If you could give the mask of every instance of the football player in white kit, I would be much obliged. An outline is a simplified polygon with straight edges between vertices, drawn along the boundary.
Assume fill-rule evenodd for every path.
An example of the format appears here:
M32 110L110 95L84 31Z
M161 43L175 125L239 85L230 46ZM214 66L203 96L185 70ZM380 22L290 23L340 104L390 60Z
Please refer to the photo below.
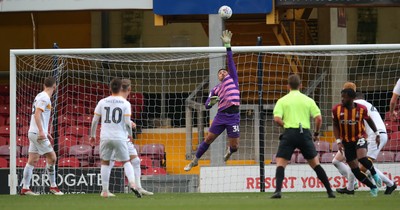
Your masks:
M130 160L126 141L127 137L132 138L132 127L130 119L131 115L131 104L126 99L119 95L122 87L122 79L116 78L111 81L110 87L112 95L105 98L99 101L95 109L91 127L91 142L95 142L97 125L100 119L101 120L100 143L101 174L102 186L102 191L100 195L103 197L112 197L116 196L109 191L109 181L110 175L109 170L109 166L112 154L117 158L115 159L124 163L124 171L129 183L129 186L136 196L140 198L141 194L136 187L134 170L129 160Z
M140 158L138 157L138 153L131 139L128 139L127 142L130 160L131 163L134 169L135 177L135 182L137 186L138 191L143 195L152 195L155 194L144 189L141 184L141 177ZM127 99L131 91L131 81L128 79L122 79L122 91L121 89L120 95ZM115 161L114 154L113 154L110 161L109 169L109 173L110 173L112 168L114 165ZM132 120L131 125L132 123L132 128L136 128L136 125Z
M396 84L393 90L392 96L390 102L390 111L389 109L391 119L394 120L398 117L398 113L395 110L397 104L398 98L400 95L400 79L399 79Z
M50 99L56 88L56 79L53 77L48 77L44 79L44 90L36 96L33 103L29 131L28 130L29 146L29 152L28 161L23 172L23 187L20 193L22 195L40 195L33 192L29 189L34 167L42 154L46 157L46 170L49 176L51 186L50 187L50 193L57 195L64 195L58 188L56 184L55 167L57 158L50 141L54 139L48 131L51 112L51 99Z
M378 110L370 103L366 101L364 95L360 92L356 92L356 99L354 102L365 106L369 110L371 119L373 120L379 133L374 133L367 123L364 123L366 128L368 147L367 157L372 161L376 159L381 149L384 147L388 140L388 136L386 132L386 128L384 123L380 115ZM343 194L354 194L355 178L351 171L349 167L342 162L345 158L342 153L338 152L332 162L338 169L340 173L348 178L348 183L346 188L338 188L336 191ZM395 183L383 174L380 170L375 167L375 171L383 182L387 185L386 189L384 193L388 195L392 193L397 187ZM348 86L355 90L356 88L355 84L347 82L344 86L345 89ZM378 134L380 137L380 143L381 144L377 145L375 139ZM368 171L360 165L360 169L365 172ZM382 185L382 183L376 183L378 187Z

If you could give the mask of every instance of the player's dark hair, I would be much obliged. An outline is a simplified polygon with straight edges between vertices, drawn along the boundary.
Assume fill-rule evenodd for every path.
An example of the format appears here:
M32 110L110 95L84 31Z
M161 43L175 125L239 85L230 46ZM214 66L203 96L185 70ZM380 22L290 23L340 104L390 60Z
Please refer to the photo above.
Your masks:
M131 80L127 79L122 79L121 85L122 83L122 89L123 91L127 91L128 89L131 85Z
M354 99L356 97L356 93L353 89L349 88L345 88L347 89L343 89L341 92L341 94L345 94L351 98Z
M112 92L114 94L118 94L121 89L122 85L122 80L118 78L113 78L110 84L111 93Z
M359 99L365 99L365 97L364 93L360 92L356 92L356 98Z
M222 69L219 69L217 73L218 73L223 70L227 71L228 70L224 68L220 68Z
M50 76L45 78L43 84L44 82L45 87L49 87L48 88L53 86L56 82L56 79L54 77Z
M290 75L288 79L288 83L291 89L296 90L298 89L301 83L301 81L299 75L295 74L291 74L293 75Z

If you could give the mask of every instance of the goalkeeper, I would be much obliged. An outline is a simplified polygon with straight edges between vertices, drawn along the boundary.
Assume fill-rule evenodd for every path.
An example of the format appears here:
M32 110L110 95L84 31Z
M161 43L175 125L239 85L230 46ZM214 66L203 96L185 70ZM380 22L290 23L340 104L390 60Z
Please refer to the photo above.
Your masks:
M211 143L226 129L229 142L229 145L224 156L224 161L228 160L232 154L238 150L238 146L240 133L239 131L240 117L239 107L240 103L240 94L239 89L238 76L232 54L230 42L231 42L232 34L229 30L224 30L221 38L226 48L228 61L228 69L223 68L218 70L218 79L221 82L212 89L205 104L206 109L210 109L214 105L218 103L218 111L212 123L207 136L203 142L199 146L194 159L183 169L186 171L190 171L192 167L198 166L198 161L201 157L208 149Z

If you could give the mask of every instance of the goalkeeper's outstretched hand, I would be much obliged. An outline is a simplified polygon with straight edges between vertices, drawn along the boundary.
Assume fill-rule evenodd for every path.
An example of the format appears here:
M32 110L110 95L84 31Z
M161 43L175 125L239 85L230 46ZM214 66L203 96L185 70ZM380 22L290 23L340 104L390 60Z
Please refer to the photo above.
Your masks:
M212 106L219 102L220 100L221 99L217 96L212 96L210 99L210 103L209 101L208 106Z
M222 34L221 38L223 42L225 47L230 47L231 45L230 46L232 35L233 35L231 31L227 30L226 30L222 32Z

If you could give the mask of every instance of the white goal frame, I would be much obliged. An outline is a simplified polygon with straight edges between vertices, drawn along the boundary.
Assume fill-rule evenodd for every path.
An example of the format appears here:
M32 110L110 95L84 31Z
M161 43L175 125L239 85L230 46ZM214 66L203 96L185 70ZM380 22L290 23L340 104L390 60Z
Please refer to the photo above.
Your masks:
M17 61L16 56L25 55L52 55L85 54L133 54L170 53L225 53L226 49L223 47L174 47L170 48L120 48L98 49L94 48L90 49L15 49L10 50L10 173L9 177L10 195L16 195L18 182L16 171L16 139L17 135L16 124L16 101L17 65ZM322 51L329 51L370 50L400 50L400 44L370 44L366 45L318 45L308 46L304 45L300 46L258 46L232 47L233 53L258 52L266 52L270 53L277 52L289 52Z

